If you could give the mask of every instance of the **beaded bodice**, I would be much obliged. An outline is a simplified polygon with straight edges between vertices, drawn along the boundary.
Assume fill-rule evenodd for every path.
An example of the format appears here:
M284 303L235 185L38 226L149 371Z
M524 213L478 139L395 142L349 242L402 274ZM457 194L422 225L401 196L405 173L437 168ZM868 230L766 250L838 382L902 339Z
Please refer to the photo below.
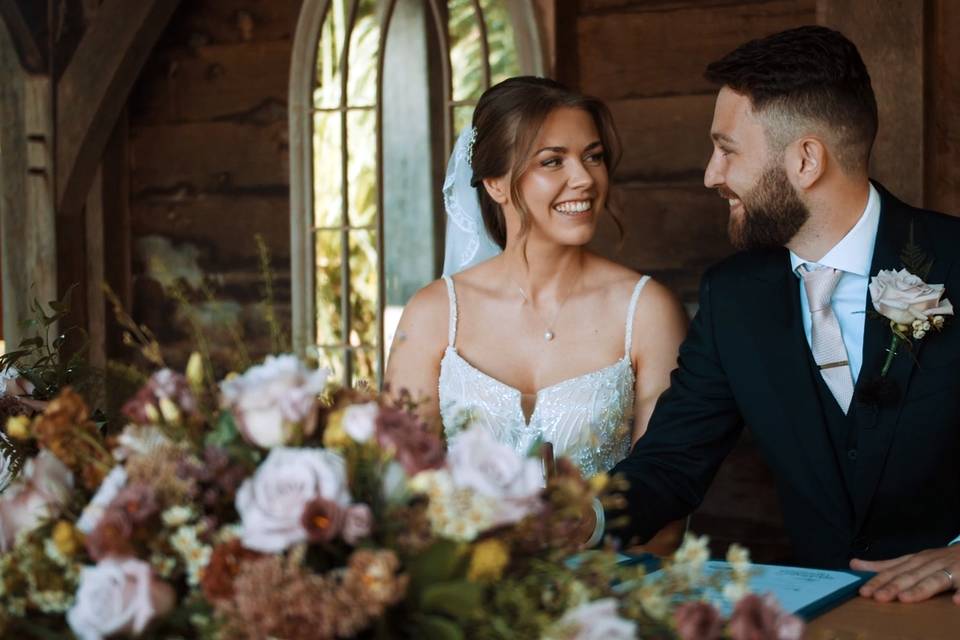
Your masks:
M633 422L635 377L630 356L633 320L638 296L649 277L645 276L635 285L628 309L624 356L611 365L540 389L536 394L536 402L528 422L523 412L521 392L474 367L458 353L455 345L457 321L456 294L452 279L445 276L450 302L449 342L441 362L439 385L440 412L448 440L452 440L465 424L486 429L502 442L525 456L537 442L551 442L556 455L570 458L586 477L609 470L629 453Z

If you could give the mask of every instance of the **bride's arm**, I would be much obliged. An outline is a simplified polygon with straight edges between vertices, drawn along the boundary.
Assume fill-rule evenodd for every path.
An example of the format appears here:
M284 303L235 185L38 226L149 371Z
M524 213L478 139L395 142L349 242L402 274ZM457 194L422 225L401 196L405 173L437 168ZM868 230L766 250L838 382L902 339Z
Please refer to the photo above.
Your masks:
M686 334L689 321L684 309L671 291L656 281L650 280L645 286L638 300L633 332L632 357L636 373L634 443L644 434L659 396L669 385L670 374L676 367L679 347ZM680 520L669 523L643 546L642 550L662 556L672 554L681 543L686 523Z
M403 391L409 392L413 399L420 402L418 413L433 424L439 424L438 384L441 359L447 343L448 329L448 305L446 289L442 280L438 280L423 288L412 297L405 307L392 344L384 381L387 395L396 398Z
M633 443L644 434L658 398L670 384L670 374L676 367L679 347L686 334L689 321L684 309L674 294L658 282L650 279L639 296L633 327L632 358L636 374L635 391L635 421L633 435Z

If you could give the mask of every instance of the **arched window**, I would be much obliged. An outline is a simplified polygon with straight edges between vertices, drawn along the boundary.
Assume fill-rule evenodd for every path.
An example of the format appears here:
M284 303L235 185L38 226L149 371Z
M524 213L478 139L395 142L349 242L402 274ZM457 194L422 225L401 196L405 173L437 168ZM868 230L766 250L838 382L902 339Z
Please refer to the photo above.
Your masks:
M479 95L492 84L517 73L544 75L545 66L533 3L527 0L305 0L295 38L290 87L291 214L294 345L301 353L315 350L322 364L332 367L343 384L353 385L362 380L379 385L392 333L404 305L414 292L437 276L442 265L444 224L441 191L446 159L459 130L469 122Z

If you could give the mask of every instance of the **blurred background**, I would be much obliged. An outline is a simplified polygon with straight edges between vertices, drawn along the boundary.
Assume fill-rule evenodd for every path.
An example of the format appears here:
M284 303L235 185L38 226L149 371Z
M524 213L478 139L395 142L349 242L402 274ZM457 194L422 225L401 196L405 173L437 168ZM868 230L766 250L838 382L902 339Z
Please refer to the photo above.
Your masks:
M0 0L0 272L2 276L3 338L11 348L19 343L32 300L57 300L74 284L67 321L84 329L91 358L100 365L135 357L123 343L114 304L156 333L168 363L180 367L199 343L222 371L240 368L270 352L294 349L332 367L346 384L378 384L399 314L412 294L440 273L445 223L440 190L449 149L485 88L513 74L548 75L609 103L624 143L624 159L613 180L626 234L621 244L612 224L602 225L593 248L669 285L695 313L697 284L704 268L731 252L725 236L727 204L702 185L715 91L701 76L706 64L747 40L811 22L837 28L857 43L871 73L881 110L872 175L907 202L957 214L960 207L960 2L941 0ZM692 525L722 548L729 539L743 540L761 561L782 558L785 548L773 486L747 435L725 466Z

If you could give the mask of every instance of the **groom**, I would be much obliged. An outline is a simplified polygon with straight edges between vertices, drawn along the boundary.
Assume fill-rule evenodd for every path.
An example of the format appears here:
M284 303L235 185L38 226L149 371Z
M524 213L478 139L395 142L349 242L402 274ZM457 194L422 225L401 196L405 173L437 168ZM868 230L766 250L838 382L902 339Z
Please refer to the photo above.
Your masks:
M708 67L705 76L720 87L711 132L714 148L703 181L730 204L729 235L740 252L710 269L702 279L699 307L667 390L660 399L647 430L628 457L611 472L627 478L626 511L606 511L606 532L621 541L646 540L667 522L684 517L699 505L722 461L746 424L774 473L797 564L879 571L860 593L881 600L917 601L960 586L960 545L948 546L960 533L960 321L947 313L943 327L898 348L885 375L881 375L892 337L890 321L873 311L867 284L881 270L904 269L903 252L914 239L906 262L916 271L932 260L925 282L945 285L946 296L960 300L960 219L910 207L868 179L868 161L877 128L877 109L869 75L854 45L839 33L822 27L803 27L747 43Z

